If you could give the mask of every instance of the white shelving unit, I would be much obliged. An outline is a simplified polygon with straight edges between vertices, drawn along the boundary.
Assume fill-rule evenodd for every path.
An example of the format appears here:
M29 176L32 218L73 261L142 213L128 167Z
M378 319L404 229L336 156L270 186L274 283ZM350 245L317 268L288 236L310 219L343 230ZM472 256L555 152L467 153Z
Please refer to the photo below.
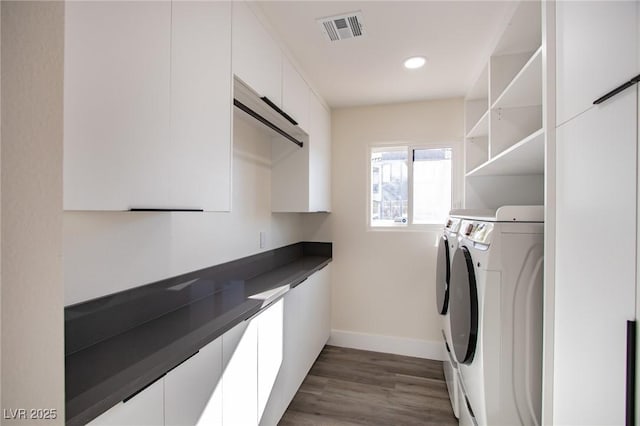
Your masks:
M525 175L539 175L544 173L544 132L542 128L535 132L511 147L466 174L467 177L486 176L502 176Z
M468 190L465 195L465 208L495 208L508 204L541 204L543 191L545 129L542 120L542 69L541 2L524 0L513 5L512 12L503 32L478 79L469 92L465 100L465 186ZM523 187L521 192L514 188L514 181Z
M492 106L492 108L508 108L532 106L538 106L542 105L542 47L540 47L519 71L497 99Z

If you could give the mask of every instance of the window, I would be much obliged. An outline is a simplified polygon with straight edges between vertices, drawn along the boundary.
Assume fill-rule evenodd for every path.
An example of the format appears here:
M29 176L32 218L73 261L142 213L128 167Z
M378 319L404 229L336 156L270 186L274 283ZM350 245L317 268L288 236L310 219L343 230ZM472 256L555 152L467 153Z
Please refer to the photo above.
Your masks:
M415 225L444 224L452 204L452 157L453 151L451 147L421 147L394 146L390 147L372 147L370 154L370 227L404 227Z

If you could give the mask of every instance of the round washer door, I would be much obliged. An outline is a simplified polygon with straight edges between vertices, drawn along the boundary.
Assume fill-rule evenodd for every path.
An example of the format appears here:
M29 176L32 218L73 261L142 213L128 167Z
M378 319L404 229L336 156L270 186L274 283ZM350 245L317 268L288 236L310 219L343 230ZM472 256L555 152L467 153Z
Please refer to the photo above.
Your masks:
M471 255L467 247L461 246L455 252L451 268L449 292L449 303L450 321L453 347L456 358L460 363L471 364L475 353L478 331L478 298L475 274Z
M437 307L439 314L443 315L447 313L448 308L449 296L450 266L450 257L448 236L444 235L439 240L437 255L436 284L436 295Z

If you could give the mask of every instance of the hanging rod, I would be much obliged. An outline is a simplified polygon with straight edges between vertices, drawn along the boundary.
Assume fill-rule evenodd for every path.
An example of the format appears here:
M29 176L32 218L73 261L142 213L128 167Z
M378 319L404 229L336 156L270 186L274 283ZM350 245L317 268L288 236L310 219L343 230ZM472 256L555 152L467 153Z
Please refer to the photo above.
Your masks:
M303 147L303 142L298 140L265 118L241 102L234 98L234 106L245 112L271 129L275 131L287 139L294 143L300 147Z
M621 92L634 85L640 82L640 74L635 77L614 89L609 92L601 97L592 102L596 105L601 103L616 95Z
M277 112L292 124L292 125L296 126L299 124L292 117L281 109L267 97L265 96L261 97L261 99L269 106Z

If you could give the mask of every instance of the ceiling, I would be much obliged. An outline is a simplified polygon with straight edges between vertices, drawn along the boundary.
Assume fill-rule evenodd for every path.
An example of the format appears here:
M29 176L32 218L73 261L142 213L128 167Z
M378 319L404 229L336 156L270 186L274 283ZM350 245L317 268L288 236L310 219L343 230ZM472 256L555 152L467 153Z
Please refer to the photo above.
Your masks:
M341 107L390 103L464 96L483 68L497 35L503 28L509 8L508 1L448 1L257 1L259 8L294 56L305 74L331 107ZM316 19L358 10L362 12L365 36L333 42L326 40ZM427 57L427 66L417 70L408 70L403 67L403 60L416 54Z

